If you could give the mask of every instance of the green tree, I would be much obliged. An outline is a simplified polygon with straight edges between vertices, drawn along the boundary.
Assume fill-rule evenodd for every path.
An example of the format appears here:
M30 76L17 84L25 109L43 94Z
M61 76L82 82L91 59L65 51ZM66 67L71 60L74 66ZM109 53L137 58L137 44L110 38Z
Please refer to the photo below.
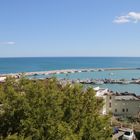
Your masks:
M61 85L56 79L44 80L30 80L23 78L17 80L12 78L8 78L6 82L0 85L0 133L1 139L9 139L13 140L18 139L23 139L27 140L31 139L36 140L94 140L110 140L111 131L109 123L110 121L110 117L101 115L100 111L103 105L103 101L101 98L97 98L93 89L89 87L86 91L80 84L73 85L69 84L65 85Z

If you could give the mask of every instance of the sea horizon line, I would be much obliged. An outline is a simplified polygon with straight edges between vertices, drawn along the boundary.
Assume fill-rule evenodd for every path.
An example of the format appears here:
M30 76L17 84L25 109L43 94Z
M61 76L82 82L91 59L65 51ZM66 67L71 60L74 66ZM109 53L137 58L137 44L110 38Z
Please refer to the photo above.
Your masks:
M0 59L5 58L140 58L140 56L11 56L7 57L0 57Z

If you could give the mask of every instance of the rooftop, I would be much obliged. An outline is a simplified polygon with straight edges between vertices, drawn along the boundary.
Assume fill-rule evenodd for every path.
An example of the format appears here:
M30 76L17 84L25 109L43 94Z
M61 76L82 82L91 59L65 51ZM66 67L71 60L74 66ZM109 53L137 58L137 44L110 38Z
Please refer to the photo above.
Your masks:
M140 101L140 99L139 98L132 95L126 95L120 96L122 95L118 96L115 96L115 100L128 100L126 101L131 100L136 100Z

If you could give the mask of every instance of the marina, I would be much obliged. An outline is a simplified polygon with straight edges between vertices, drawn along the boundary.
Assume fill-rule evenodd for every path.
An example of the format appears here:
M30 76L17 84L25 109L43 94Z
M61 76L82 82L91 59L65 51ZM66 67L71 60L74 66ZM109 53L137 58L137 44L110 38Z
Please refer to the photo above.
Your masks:
M127 92L134 93L138 95L140 95L140 85L138 81L139 81L140 77L140 58L138 57L42 57L28 58L24 58L20 57L22 58L1 58L0 61L0 82L5 81L6 77L10 76L14 77L18 79L19 78L23 75L30 79L43 79L55 77L60 80L67 82L67 81L76 82L84 82L83 85L86 86L92 86L93 88L98 86L102 88L107 88L115 92Z
M86 69L70 69L58 70L44 71L32 72L18 73L0 74L0 80L1 82L4 81L7 76L11 76L17 78L17 79L21 77L23 75L28 78L31 79L43 79L55 77L60 80L62 81L66 81L72 83L80 83L86 86L92 86L94 87L99 86L103 88L108 88L113 91L116 92L126 92L135 93L138 95L140 95L140 69L138 68L88 68Z

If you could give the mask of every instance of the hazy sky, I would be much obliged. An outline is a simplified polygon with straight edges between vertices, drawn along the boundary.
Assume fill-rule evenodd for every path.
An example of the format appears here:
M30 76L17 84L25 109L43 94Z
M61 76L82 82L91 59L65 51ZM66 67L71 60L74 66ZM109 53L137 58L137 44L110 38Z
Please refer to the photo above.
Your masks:
M140 0L0 0L0 57L39 56L140 56Z

